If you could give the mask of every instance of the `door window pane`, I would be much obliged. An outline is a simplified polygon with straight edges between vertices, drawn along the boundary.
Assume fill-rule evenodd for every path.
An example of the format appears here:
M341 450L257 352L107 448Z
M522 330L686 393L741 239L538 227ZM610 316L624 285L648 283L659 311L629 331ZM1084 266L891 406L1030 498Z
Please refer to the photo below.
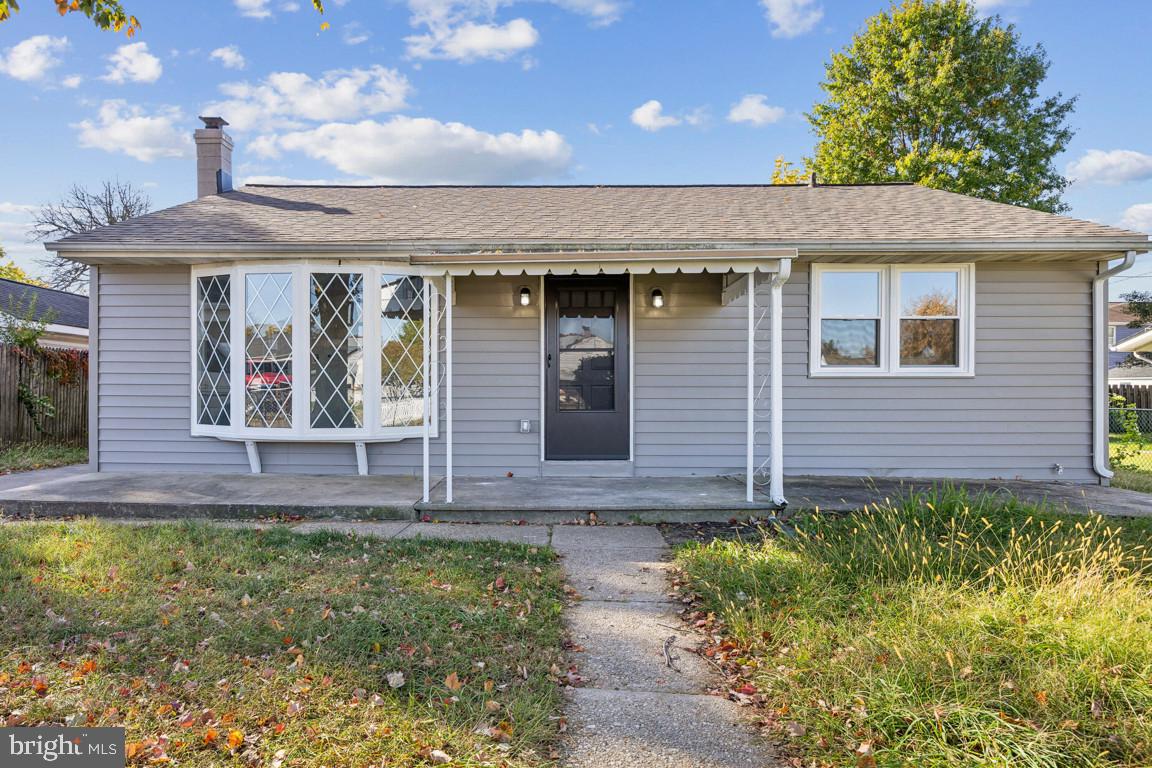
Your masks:
M900 366L956 366L958 362L957 345L959 320L954 319L901 319L900 324Z
M557 292L558 311L557 339L558 359L558 408L565 411L605 411L615 409L615 353L616 291L612 289L571 287Z
M900 273L901 314L906 317L958 316L958 273L950 271L938 271L916 272L905 271Z
M321 429L363 427L364 344L363 325L363 275L356 273L315 273L311 275L310 306L310 361L311 383L310 403L311 427Z
M423 278L401 275L381 275L379 288L381 295L381 427L421 426L424 422L423 327L424 323Z
M202 425L229 426L230 419L230 275L197 277L197 423Z
M292 409L292 275L288 273L250 273L245 278L245 422L249 427L272 428L290 428Z
M879 320L832 320L821 320L821 364L827 366L878 366L877 342L879 325Z

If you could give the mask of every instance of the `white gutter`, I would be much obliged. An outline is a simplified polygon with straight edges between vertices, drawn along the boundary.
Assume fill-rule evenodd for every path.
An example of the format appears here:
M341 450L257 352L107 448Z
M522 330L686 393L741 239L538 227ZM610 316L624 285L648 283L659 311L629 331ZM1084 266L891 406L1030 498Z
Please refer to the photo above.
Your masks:
M1097 274L1092 280L1093 320L1093 449L1093 468L1097 475L1105 481L1115 476L1109 466L1108 439L1108 426L1109 414L1107 380L1108 363L1107 324L1107 283L1108 279L1131 268L1135 263L1136 253L1128 250L1121 264Z
M771 305L770 324L771 333L770 342L770 440L769 493L773 503L783 507L787 505L783 485L783 393L782 370L783 354L782 331L782 288L791 276L792 260L786 259L780 262L779 271L772 276L770 284Z

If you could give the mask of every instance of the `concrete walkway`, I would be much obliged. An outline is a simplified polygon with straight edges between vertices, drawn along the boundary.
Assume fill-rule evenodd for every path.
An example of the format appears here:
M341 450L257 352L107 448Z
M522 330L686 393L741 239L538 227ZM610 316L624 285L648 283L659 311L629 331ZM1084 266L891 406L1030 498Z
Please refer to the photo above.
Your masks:
M563 764L569 768L623 768L657 766L668 768L754 768L777 764L768 745L758 742L751 726L742 720L739 708L727 699L703 694L718 682L712 669L691 650L698 640L681 624L667 579L669 549L657 529L649 527L594 527L560 526L553 528L552 545L561 555L571 584L584 599L566 613L571 641L583 650L574 650L570 657L586 681L584 687L569 689L569 732ZM669 667L665 649L667 643L675 669Z

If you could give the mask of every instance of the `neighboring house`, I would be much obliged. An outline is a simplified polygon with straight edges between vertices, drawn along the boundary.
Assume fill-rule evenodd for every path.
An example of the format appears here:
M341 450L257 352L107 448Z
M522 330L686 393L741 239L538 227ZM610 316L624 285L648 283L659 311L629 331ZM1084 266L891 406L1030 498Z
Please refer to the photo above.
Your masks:
M1133 332L1114 345L1114 351L1123 355L1125 359L1130 356L1134 357L1141 365L1112 368L1109 372L1109 384L1152 384L1152 326L1141 329L1128 329Z
M1118 343L1144 330L1139 327L1131 327L1131 323L1136 319L1134 315L1127 311L1127 301L1109 302L1108 317L1109 368L1115 368L1123 364L1129 357L1129 353L1118 351L1115 348Z
M87 349L89 341L89 298L85 296L0 278L0 313L14 315L24 319L30 314L33 320L46 322L45 334L39 339L42 345L48 347L76 349Z
M93 265L91 295L96 303L93 462L100 470L398 474L541 477L556 474L655 476L761 474L773 500L784 501L784 474L1053 479L1090 483L1106 477L1107 263L1150 248L1144 234L912 185L395 187L229 185L232 145L217 119L198 131L198 200L49 244L51 250Z

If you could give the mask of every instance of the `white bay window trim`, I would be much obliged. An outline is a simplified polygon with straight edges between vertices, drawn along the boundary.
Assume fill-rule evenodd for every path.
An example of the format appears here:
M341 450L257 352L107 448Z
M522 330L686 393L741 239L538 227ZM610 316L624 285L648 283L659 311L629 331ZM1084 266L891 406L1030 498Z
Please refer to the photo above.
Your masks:
M949 264L859 264L820 263L811 265L809 320L809 377L854 378L897 377L902 378L948 378L971 377L975 375L975 265L971 263ZM900 365L901 319L909 317L902 313L901 276L907 273L924 273L929 272L956 274L958 316L925 316L921 319L957 319L957 365ZM822 295L822 276L828 273L860 273L877 275L879 319L877 365L826 365L822 358L822 319L876 319L875 315L842 315L836 307L827 306Z
M196 266L191 269L190 287L191 331L191 394L190 423L191 435L260 442L392 442L424 436L425 425L394 427L381 424L382 332L381 278L384 274L422 278L431 297L423 306L423 321L430 347L423 375L430 390L429 403L423 409L429 437L439 437L439 280L424 269L397 264L341 264L305 260L292 262L261 262L238 265ZM310 295L312 274L357 273L363 277L363 426L351 428L311 428L311 342ZM251 274L290 273L292 282L292 362L291 427L248 427L245 417L246 399L246 278ZM229 275L230 328L229 333L230 425L199 424L199 313L198 278L216 275Z

